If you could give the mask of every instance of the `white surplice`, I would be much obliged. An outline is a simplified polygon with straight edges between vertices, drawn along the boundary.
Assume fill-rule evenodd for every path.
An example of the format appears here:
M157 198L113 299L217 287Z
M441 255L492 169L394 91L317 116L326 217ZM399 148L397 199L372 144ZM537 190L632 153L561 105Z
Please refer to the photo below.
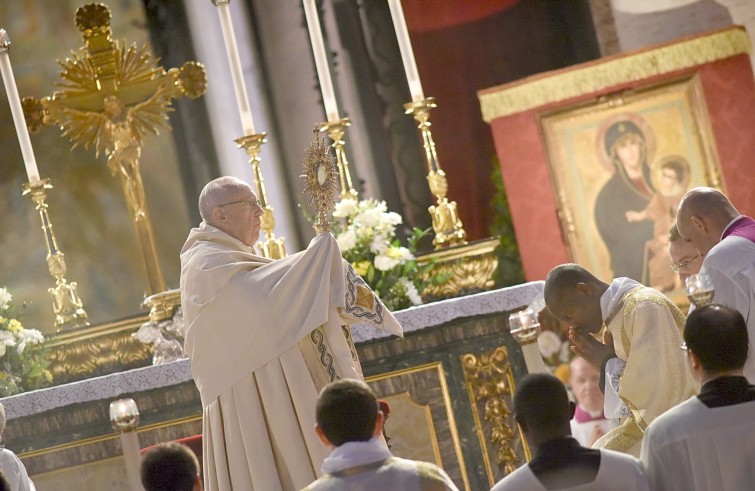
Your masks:
M610 407L611 399L606 389L606 417L622 416L621 424L599 439L592 447L615 450L639 457L640 445L644 431L648 424L665 411L696 393L697 385L689 372L684 354L680 349L682 338L681 334L685 320L684 314L666 297L656 290L646 287L628 278L616 278L601 298L601 308L607 331L612 334L616 356L625 364L622 371L615 374L617 380L606 380L606 386L618 387L618 398L623 404ZM622 407L626 414L613 415Z
M25 467L21 461L15 453L5 448L0 448L0 470L8 482L10 491L35 491L35 485L29 477Z
M676 491L712 490L721 491L743 491L755 488L755 401L720 407L709 408L695 396L657 418L646 431L642 447L641 459L652 490Z
M601 449L600 467L594 480L587 484L571 487L559 488L562 491L649 491L647 480L637 459L617 452ZM490 491L547 491L546 487L540 482L527 463L514 471L496 484Z
M710 275L715 290L714 303L726 305L739 311L746 320L750 344L750 352L744 368L744 375L749 379L750 383L755 383L755 352L753 345L755 338L755 268L755 243L744 237L730 235L714 246L704 258L700 272Z
M343 259L332 234L319 234L305 251L274 261L255 255L252 248L210 225L203 223L192 230L181 252L181 293L183 310L188 326L184 347L192 362L192 374L200 393L203 407L203 442L205 491L259 491L300 489L316 479L320 465L327 452L314 434L315 403L318 391L326 383L338 378L361 378L361 372L354 348L343 325L357 322L369 323L401 336L401 326Z

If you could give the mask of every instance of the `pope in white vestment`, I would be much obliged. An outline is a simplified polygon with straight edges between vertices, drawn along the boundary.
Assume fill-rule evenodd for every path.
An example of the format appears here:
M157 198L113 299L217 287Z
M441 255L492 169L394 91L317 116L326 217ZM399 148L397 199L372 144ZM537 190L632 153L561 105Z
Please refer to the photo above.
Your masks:
M248 244L256 242L261 211L250 188L243 182L224 195L229 202L207 206L203 216L213 212L215 219L236 233L224 220L233 213L240 215L234 218L253 221L255 232L237 234L243 241L205 222L191 231L181 253L181 292L183 312L188 326L184 348L192 363L192 374L200 393L203 410L203 470L205 491L259 491L301 489L317 478L321 463L327 453L314 434L314 407L319 389L330 381L340 378L363 378L347 325L351 323L370 323L400 336L402 331L395 318L342 258L335 239L328 233L318 235L305 251L275 261L256 255ZM230 205L236 206L237 210L223 210ZM218 200L216 193L207 201Z

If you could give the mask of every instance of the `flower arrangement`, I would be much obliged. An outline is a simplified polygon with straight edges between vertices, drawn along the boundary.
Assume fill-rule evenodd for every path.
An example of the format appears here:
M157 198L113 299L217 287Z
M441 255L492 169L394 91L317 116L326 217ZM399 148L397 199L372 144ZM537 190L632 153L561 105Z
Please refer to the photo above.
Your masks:
M432 263L420 266L415 259L416 243L429 232L414 228L405 248L396 238L396 227L404 222L400 214L387 211L386 202L373 199L362 200L342 199L336 206L333 216L340 219L334 228L334 233L344 258L351 263L355 270L369 285L390 310L399 310L424 303L420 294L430 281L441 283L444 277L436 277L431 280L426 280L427 274L432 268Z
M41 332L35 329L26 329L18 319L16 314L18 309L14 308L12 294L5 288L0 288L0 397L3 397L47 386L52 382L52 374L49 369L50 362L44 349L45 339Z

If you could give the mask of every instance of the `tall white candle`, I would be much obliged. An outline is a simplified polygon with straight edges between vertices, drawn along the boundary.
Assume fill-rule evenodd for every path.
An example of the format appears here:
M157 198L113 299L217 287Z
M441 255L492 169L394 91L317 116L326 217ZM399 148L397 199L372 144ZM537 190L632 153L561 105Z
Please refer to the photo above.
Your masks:
M23 112L9 57L9 47L11 43L6 31L0 28L0 70L6 91L23 157L27 175L30 183L36 182L40 180L39 172L37 166Z
M405 20L400 0L388 0L390 10L398 42L413 103L425 99L421 84Z
M303 5L313 52L327 118L329 122L334 122L340 120L336 99L330 73L328 61L325 49L317 10L315 0L303 0Z
M231 70L231 74L242 125L244 136L255 134L255 130L249 101L246 90L241 63L230 11L229 0L212 0L217 7L228 59Z

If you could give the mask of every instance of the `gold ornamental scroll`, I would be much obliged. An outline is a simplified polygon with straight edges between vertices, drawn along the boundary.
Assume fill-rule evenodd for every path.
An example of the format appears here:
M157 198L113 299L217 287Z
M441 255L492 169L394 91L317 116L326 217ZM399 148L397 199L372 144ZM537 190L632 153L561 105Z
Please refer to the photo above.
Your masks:
M166 291L165 282L159 263L140 170L140 157L143 143L149 135L157 134L160 127L168 128L167 115L171 110L171 100L180 97L198 98L206 91L206 79L203 66L194 62L187 62L181 67L165 71L150 54L147 47L126 46L111 39L110 10L103 4L87 4L76 11L75 22L84 39L84 46L60 64L62 68L60 90L42 99L25 98L23 103L29 128L33 133L46 124L59 126L75 147L94 148L98 156L102 151L106 156L111 174L119 176L138 239L148 282L147 296Z

